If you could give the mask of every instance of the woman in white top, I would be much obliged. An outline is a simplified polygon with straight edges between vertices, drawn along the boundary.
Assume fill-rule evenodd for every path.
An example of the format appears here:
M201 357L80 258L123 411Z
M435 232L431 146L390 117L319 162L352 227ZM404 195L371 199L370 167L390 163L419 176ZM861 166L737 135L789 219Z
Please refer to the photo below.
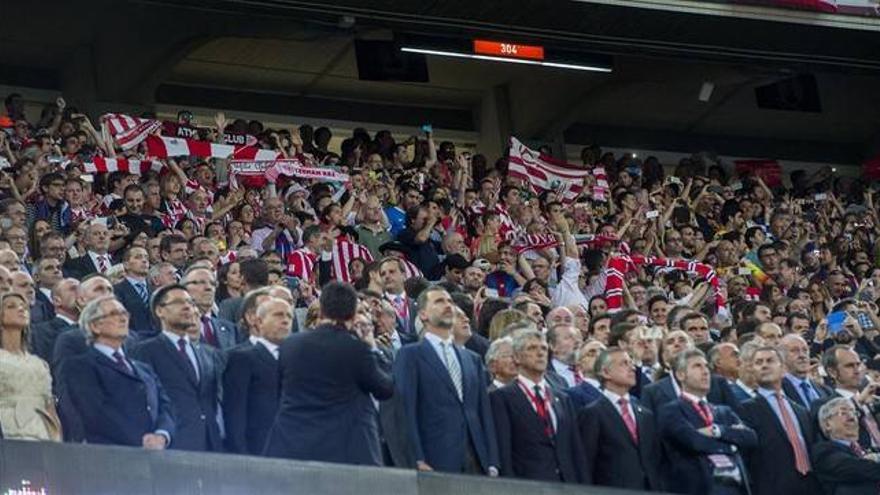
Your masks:
M51 374L45 361L27 352L27 339L30 314L29 307L26 301L20 294L8 293L0 297L0 425L5 439L61 441L61 431L51 391Z

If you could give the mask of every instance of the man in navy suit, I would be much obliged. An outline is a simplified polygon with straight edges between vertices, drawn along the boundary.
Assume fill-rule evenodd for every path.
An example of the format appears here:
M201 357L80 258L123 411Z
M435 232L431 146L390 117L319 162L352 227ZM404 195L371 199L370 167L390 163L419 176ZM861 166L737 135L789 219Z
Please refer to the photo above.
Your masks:
M842 495L877 495L880 479L880 455L865 450L858 444L859 428L856 409L852 402L842 397L836 397L824 404L819 411L819 423L826 440L820 441L813 446L812 461L816 474L827 493Z
M781 338L779 347L782 352L786 373L783 383L783 390L788 398L796 402L809 411L814 401L825 399L834 393L832 389L809 378L812 365L810 361L810 349L807 343L799 334L788 334Z
M51 365L53 376L59 377L61 368L66 359L84 353L88 349L87 338L85 330L79 328L78 325L74 328L58 335L53 348ZM108 295L113 295L113 288L108 279L102 275L94 274L81 281L77 292L76 305L80 309L93 300Z
M401 261L397 258L388 257L380 261L379 272L385 293L385 297L396 311L398 321L397 332L403 344L411 343L419 340L415 330L415 321L417 317L417 309L413 301L407 295L404 289L405 277Z
M224 378L224 413L228 451L244 454L262 455L265 447L268 434L277 413L279 402L279 347L290 334L293 317L293 309L285 300L265 296L269 298L257 306L256 317L250 336L255 344L238 346L229 352Z
M628 393L636 381L636 370L628 351L614 347L601 352L597 358L594 367L595 373L602 384L602 396L578 413L579 430L586 456L586 474L597 485L638 490L650 490L659 491L663 488L660 470L662 456L652 413Z
M680 396L680 386L675 380L674 375L670 374L644 388L641 398L642 403L656 414L664 403L675 401ZM663 339L663 360L668 369L673 365L675 356L681 351L693 348L693 342L684 330L677 330L668 333ZM710 403L720 405L726 405L737 411L739 407L739 402L730 386L723 377L716 375L711 375L711 383L707 398Z
M602 396L601 386L595 374L594 367L596 359L600 353L606 349L606 346L601 342L597 340L590 340L580 346L576 353L576 359L578 368L583 376L583 383L565 390L570 399L576 411L588 405Z
M38 356L48 363L52 361L52 353L58 336L71 328L76 326L79 313L76 303L80 281L70 278L60 280L52 289L52 298L55 309L55 317L48 321L32 327L30 335L30 348L32 353Z
M88 352L70 359L65 368L65 380L73 404L82 421L86 442L94 443L137 446L158 450L164 449L171 443L175 429L171 404L151 366L126 358L122 345L128 334L128 311L114 296L104 296L87 304L80 317L80 325L91 333L92 344Z
M61 267L61 262L56 258L50 258L38 259L34 264L33 278L36 285L35 298L35 302L31 314L31 321L32 325L46 322L51 320L55 315L55 310L51 296L51 290L63 277Z
M436 470L445 472L498 475L499 460L493 420L487 392L488 376L478 356L472 352L454 344L451 333L455 318L454 305L450 295L440 287L428 287L418 298L418 316L426 326L422 342L402 347L399 351L394 364L394 376L406 415L406 428L412 455L418 469L424 471Z
M154 323L149 306L150 292L147 282L150 266L148 253L145 248L133 247L125 251L122 259L125 269L126 275L123 280L114 286L114 292L118 298L128 310L130 314L129 325L130 333L139 341L156 335L158 331Z
M748 494L748 480L745 466L740 455L740 450L753 448L757 443L755 432L743 424L733 411L726 406L709 404L706 398L710 385L710 370L703 352L696 348L680 352L675 359L674 372L682 393L679 399L662 405L658 414L659 429L669 457L669 468L666 472L666 489L678 493L697 495L710 494Z
M85 255L77 258L70 259L62 266L66 276L82 280L85 276L95 273L106 274L113 263L109 250L111 241L110 232L105 224L93 219L86 228L84 236L84 245L88 251Z
M741 415L744 422L758 434L758 446L749 453L747 461L753 492L757 495L793 494L802 495L816 495L822 492L810 464L810 449L815 439L813 424L807 411L784 395L782 388L784 372L781 353L775 347L761 347L754 352L752 364L759 389L755 397L743 403Z
M502 475L537 480L573 483L586 482L582 469L585 463L585 455L577 433L577 422L573 406L566 395L553 393L543 377L547 367L549 348L543 335L538 330L522 330L513 337L514 358L518 366L519 374L514 382L490 393L498 444Z
M230 321L216 317L214 313L216 290L216 277L212 270L201 267L194 267L187 270L182 283L195 301L199 312L200 341L221 350L228 350L236 346L240 340L236 326Z
M218 417L221 371L212 356L192 344L189 335L197 332L198 318L195 303L185 287L175 284L160 288L153 296L152 309L161 325L162 333L139 343L132 352L134 357L152 366L172 401L176 415L177 432L173 448L197 451L223 451Z
M279 359L282 393L280 408L270 432L265 451L266 456L351 464L382 465L379 435L378 412L374 400L389 399L395 391L388 360L375 346L373 328L367 317L356 315L358 303L357 294L350 285L332 281L323 287L320 299L321 317L333 323L325 323L309 331L298 333L282 342Z

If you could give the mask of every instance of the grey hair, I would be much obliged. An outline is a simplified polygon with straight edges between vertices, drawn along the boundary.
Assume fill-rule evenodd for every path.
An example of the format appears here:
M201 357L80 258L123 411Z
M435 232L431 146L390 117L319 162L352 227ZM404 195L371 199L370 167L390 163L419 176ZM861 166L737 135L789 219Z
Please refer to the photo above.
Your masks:
M695 348L687 349L680 352L675 356L673 370L674 373L683 372L687 369L688 361L694 358L699 357L705 359L706 357L704 353L700 350Z
M589 344L593 342L598 342L597 339L590 338L585 341L576 349L575 354L575 362L579 363L583 356L583 349ZM601 344L602 346L600 352L606 348L605 344Z
M290 304L286 301L280 298L270 296L270 298L264 301L257 306L256 310L256 314L257 318L261 320L266 317L269 312L268 308L270 303L277 303L279 302L284 304L290 308L292 313L292 308Z
M619 347L611 347L607 348L600 353L596 359L594 365L594 374L600 382L604 384L604 378L601 372L610 366L612 356L621 353L627 353L627 351Z
M151 265L148 275L148 277L151 282L160 275L161 270L166 266L174 266L169 262L162 262L155 264Z
M849 407L854 409L851 400L841 397L832 399L821 406L818 412L818 421L823 433L826 437L831 438L827 427L827 421L838 412L841 407Z
M542 341L545 339L543 334L537 330L525 329L512 334L512 343L514 354L519 354L524 351L529 341L537 339Z
M744 343L740 349L740 355L742 363L751 363L757 350L763 346L753 341L749 341Z
M93 300L86 304L79 316L78 323L81 329L91 336L90 324L102 316L100 309L101 304L108 301L117 301L116 297L112 295L108 295Z
M487 366L492 362L496 360L498 355L501 351L501 348L506 345L512 348L513 344L513 339L508 336L507 337L503 337L496 340L491 343L485 355L484 361Z

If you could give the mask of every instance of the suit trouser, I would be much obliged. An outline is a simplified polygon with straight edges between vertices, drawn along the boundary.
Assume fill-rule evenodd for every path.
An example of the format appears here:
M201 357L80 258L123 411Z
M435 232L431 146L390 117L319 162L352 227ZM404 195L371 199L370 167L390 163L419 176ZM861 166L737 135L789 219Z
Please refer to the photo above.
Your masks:
M480 475L485 474L480 462L470 434L468 434L467 438L461 472L467 474L476 474Z

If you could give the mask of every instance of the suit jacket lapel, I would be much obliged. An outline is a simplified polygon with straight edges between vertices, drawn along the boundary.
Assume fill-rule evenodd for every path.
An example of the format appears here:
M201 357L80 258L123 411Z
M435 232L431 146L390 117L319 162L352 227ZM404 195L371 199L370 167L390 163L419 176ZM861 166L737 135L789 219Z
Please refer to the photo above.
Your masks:
M638 445L634 442L629 430L624 422L621 414L618 410L615 404L613 404L603 393L598 400L602 402L605 408L608 409L608 414L614 417L611 422L615 424L620 434L624 436L631 443L638 448ZM637 431L639 431L642 424L637 417L636 421ZM636 405L631 404L633 410L636 411ZM640 434L638 437L640 442L642 437Z
M546 438L543 426L531 401L519 385L514 383L511 393L514 403L514 410L518 414L522 415L529 427L534 430L535 434L541 437ZM557 412L557 423L559 417Z
M665 403L677 399L674 386L672 382L673 378L671 376L661 385L661 389L665 396L665 400L661 403Z
M779 433L787 440L788 436L784 428L769 402L764 396L759 393L756 396L760 398L758 403L761 404L765 411L765 414L770 418L771 422Z
M134 379L139 379L139 377L135 374L130 371L123 370L117 363L109 358L101 352L97 350L92 347L91 352L95 353L97 361L99 364L110 368L116 372L121 374L129 378ZM130 362L126 360L129 366L132 366Z
M477 387L476 384L472 383L471 381L478 378L472 362L470 359L465 359L463 355L465 351L457 345L453 344L453 347L461 369L462 401L465 402L469 395L473 393Z
M452 393L457 395L457 392L445 364L441 360L430 341L424 338L420 344L422 358L426 360L431 368L449 388Z
M266 364L273 367L277 366L277 361L268 349L261 343L258 343L253 346L255 355L262 361Z
M198 380L193 371L187 363L182 360L189 359L181 356L179 350L163 335L159 335L158 338L171 354L171 359L184 373L188 378L190 382L194 387L198 388ZM195 348L193 348L194 352Z

